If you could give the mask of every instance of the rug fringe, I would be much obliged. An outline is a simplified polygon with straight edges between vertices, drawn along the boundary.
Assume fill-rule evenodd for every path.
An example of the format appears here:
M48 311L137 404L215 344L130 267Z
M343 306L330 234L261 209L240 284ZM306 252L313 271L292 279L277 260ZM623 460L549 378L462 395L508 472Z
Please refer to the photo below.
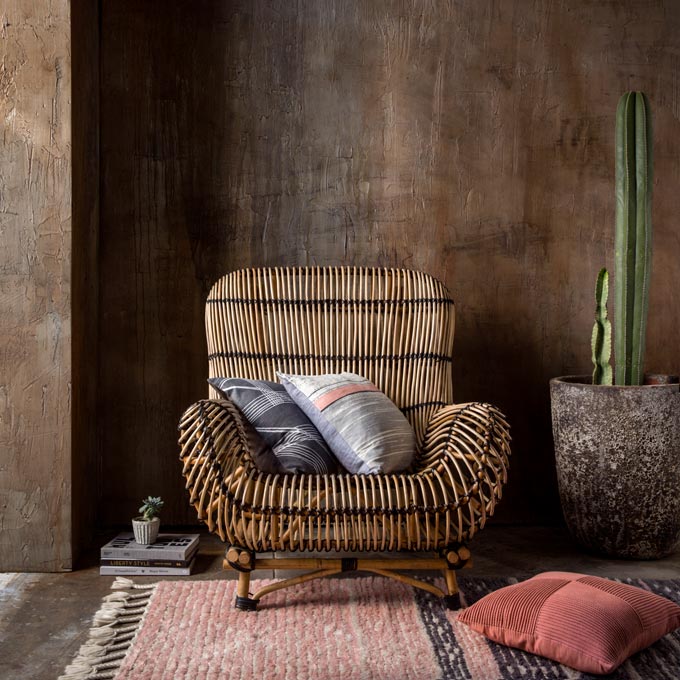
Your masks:
M114 592L106 596L99 610L95 613L87 641L82 644L77 655L57 680L103 680L113 678L132 644L141 625L151 597L155 590L157 584L136 585L131 579L117 577L111 587Z
M156 586L156 584L135 584L131 579L123 577L118 576L114 581L111 587L112 590L117 590L136 589L141 590L154 589Z

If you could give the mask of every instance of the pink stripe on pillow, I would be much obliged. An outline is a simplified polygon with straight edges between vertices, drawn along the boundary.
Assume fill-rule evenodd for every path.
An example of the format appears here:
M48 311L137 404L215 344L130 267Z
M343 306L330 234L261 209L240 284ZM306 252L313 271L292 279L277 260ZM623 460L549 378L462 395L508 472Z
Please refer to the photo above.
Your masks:
M331 404L348 395L364 392L376 392L380 390L375 385L367 383L361 383L359 384L351 384L336 388L324 393L317 399L313 401L314 405L321 411Z

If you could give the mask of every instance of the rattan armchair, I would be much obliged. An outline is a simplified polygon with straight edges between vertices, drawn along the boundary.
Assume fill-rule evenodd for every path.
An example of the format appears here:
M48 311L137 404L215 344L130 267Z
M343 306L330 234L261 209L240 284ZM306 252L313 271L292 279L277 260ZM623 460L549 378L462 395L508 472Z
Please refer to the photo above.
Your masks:
M452 350L454 331L454 306L444 286L432 277L415 271L377 268L316 267L241 270L223 277L214 285L207 301L206 316L210 376L276 380L276 371L303 374L355 372L371 380L400 408L415 429L420 450L411 468L403 474L377 475L271 475L254 467L239 410L211 389L211 398L191 406L180 419L180 456L190 500L201 519L229 545L223 566L240 571L236 607L253 610L264 594L305 581L350 570L362 570L397 579L441 596L449 607L460 607L455 572L471 560L466 544L493 513L507 476L510 437L507 422L495 407L482 403L452 404ZM300 569L308 573L271 584L250 597L250 573L256 569ZM439 570L445 575L446 589L401 573L405 570ZM260 554L296 551L333 552L336 557L267 557ZM405 551L400 555L362 557L360 553L389 553Z

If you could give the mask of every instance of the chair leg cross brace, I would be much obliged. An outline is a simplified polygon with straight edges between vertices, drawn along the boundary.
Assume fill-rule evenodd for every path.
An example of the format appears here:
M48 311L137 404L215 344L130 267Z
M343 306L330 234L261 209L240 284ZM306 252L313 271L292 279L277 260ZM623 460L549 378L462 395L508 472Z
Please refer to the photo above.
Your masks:
M443 557L422 559L397 558L393 559L350 558L258 558L250 551L232 546L228 551L224 563L224 568L231 568L240 571L235 607L242 610L254 611L259 601L264 595L309 581L350 571L364 571L377 574L429 592L442 599L445 605L451 609L460 609L460 599L455 571L461 567L471 566L469 551L464 547L444 552ZM256 569L292 569L311 570L299 576L282 580L262 588L251 597L249 591L251 572ZM437 586L401 573L396 570L437 570L443 573L446 584L446 592Z

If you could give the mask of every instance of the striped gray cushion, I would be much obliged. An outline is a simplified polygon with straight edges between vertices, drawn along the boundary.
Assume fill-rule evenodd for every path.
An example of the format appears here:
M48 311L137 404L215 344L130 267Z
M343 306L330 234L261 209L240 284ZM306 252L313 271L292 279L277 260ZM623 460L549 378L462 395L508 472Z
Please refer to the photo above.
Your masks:
M290 375L279 373L279 378L295 401L319 430L341 464L350 472L360 474L397 472L406 469L412 462L417 446L415 434L405 417L388 397L367 379L352 373L310 376Z
M210 378L209 383L240 409L243 415L273 452L274 461L251 448L256 464L265 471L273 472L327 474L338 471L338 462L330 451L319 432L291 398L282 385L273 382L233 378ZM268 469L273 464L274 469Z

